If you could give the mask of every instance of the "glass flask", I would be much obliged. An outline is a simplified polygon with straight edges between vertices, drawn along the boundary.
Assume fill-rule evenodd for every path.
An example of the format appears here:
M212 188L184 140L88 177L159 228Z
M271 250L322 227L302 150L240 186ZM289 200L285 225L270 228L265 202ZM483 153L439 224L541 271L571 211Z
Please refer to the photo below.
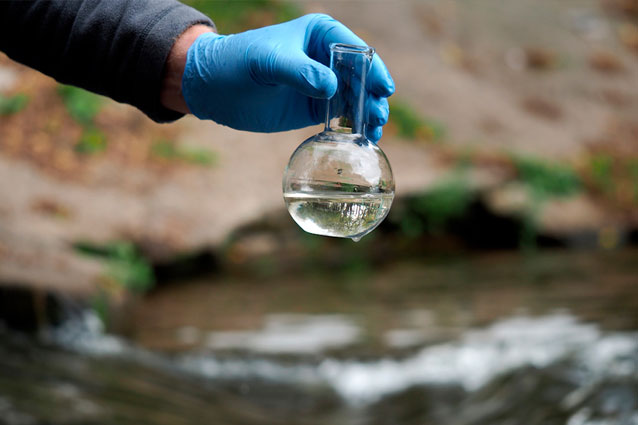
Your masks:
M284 173L283 182L284 199L291 216L302 229L309 233L327 236L349 238L357 241L380 224L389 212L394 196L395 185L390 164L382 150L365 137L366 99L368 95L366 88L366 77L375 51L372 47L332 43L330 65L338 80L338 88L334 96L327 101L326 121L324 131L304 141L293 153Z

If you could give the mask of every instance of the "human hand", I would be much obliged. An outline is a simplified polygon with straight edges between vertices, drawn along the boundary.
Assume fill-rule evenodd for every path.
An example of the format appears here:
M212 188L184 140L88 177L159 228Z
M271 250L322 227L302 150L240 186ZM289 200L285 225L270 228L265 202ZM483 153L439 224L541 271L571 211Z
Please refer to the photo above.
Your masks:
M342 24L327 15L311 14L288 22L232 35L224 36L210 32L200 35L189 48L182 80L182 93L190 112L202 119L209 119L236 129L260 132L274 132L300 128L320 123L325 119L326 99L332 97L337 88L337 78L329 68L331 43L341 43L365 45L363 41ZM394 92L394 83L381 59L375 54L368 77L367 124L366 136L375 143L380 139L383 125L387 122L389 110L386 98Z

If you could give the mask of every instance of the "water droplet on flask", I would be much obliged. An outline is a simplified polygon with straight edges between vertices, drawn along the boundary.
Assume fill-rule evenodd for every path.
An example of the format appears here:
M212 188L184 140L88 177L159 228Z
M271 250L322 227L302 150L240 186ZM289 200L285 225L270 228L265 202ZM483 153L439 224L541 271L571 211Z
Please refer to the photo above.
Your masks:
M358 242L361 240L361 237L355 237L351 238L353 240L351 241Z

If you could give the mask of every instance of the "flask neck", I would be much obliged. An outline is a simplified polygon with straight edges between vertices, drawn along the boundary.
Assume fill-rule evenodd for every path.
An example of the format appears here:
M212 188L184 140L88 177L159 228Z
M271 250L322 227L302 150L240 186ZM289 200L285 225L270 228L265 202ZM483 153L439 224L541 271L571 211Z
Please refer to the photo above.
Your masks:
M334 96L327 101L327 106L325 130L330 131L349 134L364 134L365 130L366 98L367 98L366 83L367 74L370 68L375 50L371 47L335 43L330 46L331 53L330 66L332 71L337 75L338 87Z

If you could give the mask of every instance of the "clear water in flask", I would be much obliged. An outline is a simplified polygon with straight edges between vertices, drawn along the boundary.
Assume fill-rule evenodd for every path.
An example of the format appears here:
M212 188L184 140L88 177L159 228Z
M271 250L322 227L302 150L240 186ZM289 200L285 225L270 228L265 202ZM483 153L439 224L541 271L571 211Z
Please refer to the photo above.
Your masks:
M394 179L388 159L380 148L365 137L366 76L372 62L374 49L367 46L354 46L334 43L331 47L331 68L337 77L338 87L336 94L327 101L325 130L303 142L292 155L284 173L283 184L284 199L290 215L301 228L307 232L320 235L347 238L357 241L378 226L388 214L394 197Z
M337 237L345 237L357 240L374 229L388 214L394 195L381 193L371 194L356 194L341 192L316 192L312 193L296 192L284 193L284 198L289 212L297 224L308 233Z

